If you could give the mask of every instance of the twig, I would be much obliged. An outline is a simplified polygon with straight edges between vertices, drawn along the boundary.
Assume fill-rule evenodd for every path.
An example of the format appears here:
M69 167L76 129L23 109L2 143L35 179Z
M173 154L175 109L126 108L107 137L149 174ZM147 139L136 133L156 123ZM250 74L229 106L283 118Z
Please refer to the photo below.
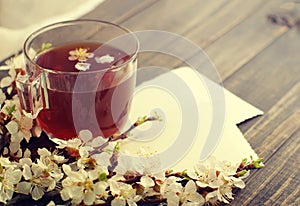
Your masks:
M109 142L113 142L119 140L125 139L127 138L129 133L134 129L139 126L147 122L152 121L161 121L160 117L156 114L153 116L149 117L145 116L141 118L138 118L136 122L129 127L126 131L121 134L110 135L112 136L108 137L108 141L103 144L99 146L94 148L94 150L90 152L90 156L91 155L104 151L102 150L109 145Z

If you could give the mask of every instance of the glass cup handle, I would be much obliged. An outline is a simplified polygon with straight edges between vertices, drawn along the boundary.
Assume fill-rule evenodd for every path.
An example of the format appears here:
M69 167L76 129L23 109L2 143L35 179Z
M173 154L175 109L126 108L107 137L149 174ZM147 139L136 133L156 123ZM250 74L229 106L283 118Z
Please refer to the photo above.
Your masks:
M42 84L44 75L42 73L35 77L32 81L28 75L24 75L18 74L16 81L16 85L18 94L20 101L21 107L25 115L30 117L32 118L36 118L38 114L44 107L45 102L43 101L43 97L42 93L43 89L41 84ZM48 105L48 101L47 104L45 105Z

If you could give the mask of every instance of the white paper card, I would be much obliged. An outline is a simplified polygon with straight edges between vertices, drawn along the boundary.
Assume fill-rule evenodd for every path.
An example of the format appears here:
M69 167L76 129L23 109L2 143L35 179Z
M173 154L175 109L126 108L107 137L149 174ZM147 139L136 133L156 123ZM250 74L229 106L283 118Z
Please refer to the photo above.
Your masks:
M143 155L151 155L156 154L160 156L162 169L167 169L171 168L177 171L181 171L185 169L191 169L200 159L203 160L203 152L206 148L211 147L207 154L213 155L220 160L227 160L233 162L240 162L243 158L251 156L258 157L235 124L237 124L249 118L263 114L263 112L251 105L217 84L200 75L195 73L191 68L183 67L161 75L139 86L133 99L131 115L131 122L135 121L138 117L152 113L156 111L162 116L163 121L147 123L138 128L132 132L132 136L123 143L121 148L122 152L132 155L140 155L142 150ZM211 91L224 91L225 106L223 111L224 113L224 121L216 120L222 123L219 127L213 127L220 130L219 137L216 138L217 142L213 142L214 145L207 145L207 138L210 138L210 131L215 121L213 113L221 107L223 103L220 96L220 105L216 107L213 103ZM194 103L190 96L194 97ZM164 85L171 85L171 88L167 86ZM181 83L185 81L185 85ZM184 88L186 84L188 88ZM180 78L173 82L178 77Z

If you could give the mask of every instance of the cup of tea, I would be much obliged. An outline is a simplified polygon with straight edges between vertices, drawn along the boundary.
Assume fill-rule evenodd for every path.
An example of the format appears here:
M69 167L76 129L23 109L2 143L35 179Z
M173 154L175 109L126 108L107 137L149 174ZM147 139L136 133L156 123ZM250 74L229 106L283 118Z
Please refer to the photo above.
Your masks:
M18 75L16 83L21 106L26 115L36 118L38 125L52 138L57 138L65 140L76 137L81 130L89 130L96 136L100 135L107 137L119 132L127 121L132 97L136 82L137 56L139 44L135 35L127 29L113 23L97 20L75 20L52 24L35 31L26 39L23 49L26 66L26 73Z

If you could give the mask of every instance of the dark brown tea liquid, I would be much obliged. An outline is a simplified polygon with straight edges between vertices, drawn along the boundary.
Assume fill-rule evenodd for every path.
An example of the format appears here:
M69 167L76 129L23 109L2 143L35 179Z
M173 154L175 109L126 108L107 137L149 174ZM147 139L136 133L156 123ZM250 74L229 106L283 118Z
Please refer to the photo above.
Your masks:
M42 109L37 118L37 122L46 133L52 137L63 139L69 139L77 136L79 131L85 129L90 130L95 136L100 135L107 137L118 132L127 120L131 99L135 85L135 76L136 60L129 60L130 56L124 52L113 47L92 42L77 42L58 46L44 52L37 56L35 60L37 64L43 68L49 69L45 76L45 85L43 90L44 106L49 105L48 109ZM89 64L89 68L85 71L76 70L76 64L81 62ZM125 65L126 61L130 62Z

